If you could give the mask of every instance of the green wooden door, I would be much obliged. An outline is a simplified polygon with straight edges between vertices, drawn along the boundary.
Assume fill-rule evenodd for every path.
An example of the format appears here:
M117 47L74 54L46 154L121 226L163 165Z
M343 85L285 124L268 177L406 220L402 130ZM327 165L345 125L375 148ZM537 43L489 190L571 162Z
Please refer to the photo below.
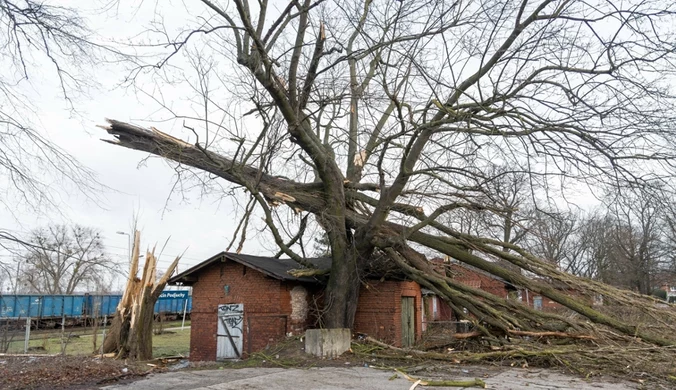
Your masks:
M402 297L402 347L410 347L414 345L415 339L415 314L414 297Z

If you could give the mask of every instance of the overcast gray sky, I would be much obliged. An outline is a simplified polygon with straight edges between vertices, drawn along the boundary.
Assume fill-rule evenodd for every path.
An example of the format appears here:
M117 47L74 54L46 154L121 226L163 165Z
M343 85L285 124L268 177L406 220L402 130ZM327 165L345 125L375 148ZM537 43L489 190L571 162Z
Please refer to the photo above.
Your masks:
M117 230L130 232L133 215L138 212L144 245L162 244L168 237L172 237L160 262L165 266L178 254L187 251L178 269L183 270L226 248L238 221L234 196L204 197L197 190L179 194L171 193L175 178L172 168L159 158L145 159L146 155L102 142L100 138L111 138L95 125L105 124L104 117L146 125L152 125L175 136L186 139L192 135L175 124L148 121L169 118L152 98L136 90L118 87L128 74L125 64L95 64L94 68L85 70L98 85L90 90L88 96L77 96L72 102L78 112L72 112L64 101L54 77L52 65L47 59L37 60L30 79L19 86L38 109L35 121L47 137L96 173L101 183L109 188L99 194L100 200L87 199L76 191L59 192L62 183L52 177L45 178L60 196L60 207L37 213L28 209L0 210L0 227L21 235L35 228L51 223L79 224L100 229L109 252L119 260L127 259L127 236L116 234ZM160 14L163 25L168 27L170 36L200 18L203 7L199 2L143 2L113 1L118 7L101 11L102 1L73 0L64 2L80 10L90 26L98 35L100 40L114 40L118 43L151 42L143 33ZM167 85L147 75L135 85L178 111L189 112L194 109L186 96L191 95L185 84ZM243 251L250 254L269 254L275 250L274 244L250 231ZM181 72L191 72L185 61L178 57L172 58L171 70L180 80ZM588 192L582 191L580 196L567 200L582 205L595 202ZM234 71L217 64L225 77L236 78ZM0 260L7 260L7 253L0 253ZM199 123L188 123L199 128Z
M49 61L37 62L30 79L21 85L21 89L38 109L38 118L33 118L46 137L78 159L81 163L95 172L99 180L110 189L99 193L100 201L87 199L71 188L58 197L61 208L38 212L22 207L12 210L0 207L0 227L20 235L26 234L32 229L52 223L78 224L99 229L103 235L108 252L118 260L127 259L128 236L116 234L117 231L130 232L134 213L138 213L143 245L162 244L167 238L171 237L161 261L161 266L166 266L176 255L186 251L178 269L185 269L226 248L236 225L234 201L231 197L220 199L201 196L198 191L187 192L185 198L171 192L175 180L173 169L160 159L152 158L138 165L147 155L101 142L101 138L111 138L102 130L94 126L105 124L104 117L146 125L143 119L156 118L157 105L134 91L117 87L128 73L122 66L104 64L91 71L99 85L87 95L74 98L75 113L65 104L58 85L52 80L53 70ZM133 36L147 26L153 11L147 7L138 10L121 1L119 11L99 12L88 1L73 1L72 5L82 9L90 26L102 36L120 40ZM272 245L262 246L252 236L243 251L252 254L264 254L272 250ZM180 89L167 88L167 99L180 106ZM59 193L59 180L52 177L42 177ZM8 260L9 254L0 252L0 260ZM177 18L182 15L180 4L175 11ZM156 127L166 130L172 130L156 123Z

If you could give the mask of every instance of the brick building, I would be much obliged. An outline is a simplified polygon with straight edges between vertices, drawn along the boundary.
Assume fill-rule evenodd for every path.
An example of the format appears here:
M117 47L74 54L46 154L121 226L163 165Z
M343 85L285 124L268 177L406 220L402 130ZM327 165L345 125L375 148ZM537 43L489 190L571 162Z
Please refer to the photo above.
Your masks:
M472 266L457 261L435 258L430 261L436 264L438 269L443 266L446 270L446 274L451 277L456 281L471 287L477 288L503 298L507 298L519 300L523 303L537 310L553 312L565 310L563 306L556 302L546 297L522 287L515 286L503 279ZM587 303L591 305L601 304L599 300L588 297L583 297L576 291L564 284L550 280L542 281L568 295L580 297ZM447 306L442 300L439 304L446 313ZM438 321L447 321L448 315L443 315ZM454 318L451 314L450 318Z
M193 300L191 320L190 360L205 361L232 358L242 358L279 340L287 334L299 334L316 324L316 313L321 301L324 284L322 280L311 277L294 277L286 271L302 267L290 259L279 259L222 252L171 278L168 284L193 286ZM366 334L395 345L410 345L420 338L422 330L422 299L420 286L414 282L403 280L367 280L362 286L353 331ZM330 258L307 259L321 269L330 269Z
M364 333L389 344L397 346L412 346L422 335L422 300L421 289L418 283L412 281L392 280L368 280L361 288L354 326L354 331L358 333Z
M452 278L457 282L478 289L482 290L502 298L508 298L510 293L516 293L517 289L505 280L479 269L463 263L449 259L435 258L430 260L437 271ZM453 313L453 311L447 303L430 291L423 289L424 296L423 315L423 331L432 323L454 323L459 320Z

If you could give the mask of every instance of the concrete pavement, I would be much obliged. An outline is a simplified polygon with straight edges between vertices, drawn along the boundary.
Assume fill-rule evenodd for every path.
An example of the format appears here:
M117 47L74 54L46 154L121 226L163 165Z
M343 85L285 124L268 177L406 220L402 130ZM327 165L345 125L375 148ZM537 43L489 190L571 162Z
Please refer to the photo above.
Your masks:
M186 390L190 389L201 390L233 390L237 389L260 390L279 390L283 389L306 390L322 389L329 390L359 389L380 390L408 390L412 383L400 377L390 380L394 372L361 367L348 368L336 367L306 369L256 368L180 371L156 374L135 382L102 387L107 390ZM485 381L488 389L513 390L568 390L623 390L638 389L636 385L626 382L622 383L602 382L594 379L587 380L544 369L521 369L509 368L502 371L491 371L485 379L481 377L481 367L470 370L469 374L462 377L452 377L444 375L443 379L468 379L475 375ZM460 389L457 387L434 387L434 389Z

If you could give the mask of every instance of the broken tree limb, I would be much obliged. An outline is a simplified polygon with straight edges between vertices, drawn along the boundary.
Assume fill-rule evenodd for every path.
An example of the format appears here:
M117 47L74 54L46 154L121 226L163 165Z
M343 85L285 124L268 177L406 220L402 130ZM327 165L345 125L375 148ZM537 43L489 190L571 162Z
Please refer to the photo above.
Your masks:
M408 352L419 353L423 354L426 352L411 349L407 349L396 347L386 343L384 343L370 336L367 336L364 340L368 342L379 346L384 348L391 349L396 351L410 353Z
M538 332L530 331L508 330L507 334L515 336L522 336L538 338L545 337L561 338L565 338L585 340L594 340L598 339L594 336L585 334L576 334L561 332L548 331ZM484 335L480 332L468 332L466 333L453 333L451 337L458 340L476 338Z
M654 344L664 346L675 345L676 341L665 338L663 334L650 333L636 326L625 322L621 319L612 317L595 309L543 282L530 279L482 258L463 250L454 245L447 243L442 239L420 232L413 234L422 236L418 242L429 247L439 250L446 254L466 263L500 277L518 286L525 286L530 290L547 297L578 313L583 315L596 323L605 325L615 329L631 337L637 337ZM615 288L608 286L608 290L618 290L618 297L622 292ZM676 317L676 312L671 311L671 315ZM571 275L570 279L577 278Z
M564 338L568 338L586 340L596 340L597 338L591 335L578 334L574 334L561 332L535 332L527 331L509 330L508 333L512 335L520 336L537 337L547 337Z
M454 333L452 336L453 339L467 339L479 337L483 335L481 332L469 332L465 333Z
M430 351L406 350L378 342L374 343L383 349L379 352L371 350L364 356L386 360L391 359L398 361L405 357L410 358L448 362L455 364L494 362L500 364L522 364L551 366L555 365L564 367L579 375L598 374L600 370L618 375L626 375L628 370L638 369L643 373L649 372L664 379L673 373L673 361L676 356L676 347L662 347L647 345L630 346L618 344L600 346L596 343L576 343L568 345L548 345L533 341L521 340L518 345L507 345L500 347L487 347L482 352L455 351L444 353ZM356 354L362 354L355 345ZM367 338L366 342L373 343L371 338Z
M477 387L486 388L486 384L483 380L476 378L468 380L432 380L420 379L412 377L402 371L398 369L394 370L408 380L415 383L416 385L427 386L437 386L460 387Z
M509 358L522 358L570 354L578 350L578 346L562 346L553 348L541 349L529 349L525 347L510 348L478 353L472 352L458 352L451 354L420 350L399 348L376 340L369 336L364 339L365 341L399 353L425 359L445 361L449 361L456 364L463 363L477 363L482 361ZM378 355L374 355L383 358L391 358L394 356Z

